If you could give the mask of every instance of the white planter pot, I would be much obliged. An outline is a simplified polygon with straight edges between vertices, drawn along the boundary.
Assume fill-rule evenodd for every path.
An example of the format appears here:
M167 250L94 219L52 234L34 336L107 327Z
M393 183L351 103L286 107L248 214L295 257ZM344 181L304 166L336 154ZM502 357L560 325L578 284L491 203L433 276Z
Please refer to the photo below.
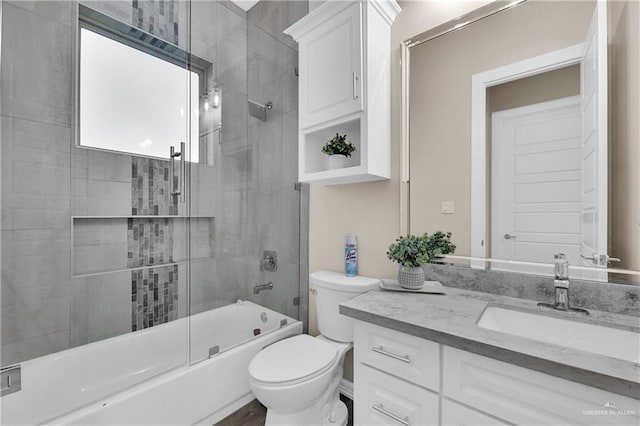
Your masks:
M403 288L410 289L417 289L421 288L424 284L425 280L425 276L424 271L422 267L415 268L411 268L400 266L398 274L398 281L399 285Z
M331 155L326 158L326 161L327 169L331 170L336 169L344 168L346 167L347 157L343 155Z

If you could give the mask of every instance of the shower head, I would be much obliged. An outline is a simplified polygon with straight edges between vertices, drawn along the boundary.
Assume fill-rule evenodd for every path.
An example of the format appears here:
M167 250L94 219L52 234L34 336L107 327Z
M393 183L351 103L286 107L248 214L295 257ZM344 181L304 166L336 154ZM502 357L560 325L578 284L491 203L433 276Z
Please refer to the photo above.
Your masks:
M249 99L248 104L249 115L253 117L262 121L267 121L267 110L272 109L273 105L272 101L265 104L260 104L254 101Z

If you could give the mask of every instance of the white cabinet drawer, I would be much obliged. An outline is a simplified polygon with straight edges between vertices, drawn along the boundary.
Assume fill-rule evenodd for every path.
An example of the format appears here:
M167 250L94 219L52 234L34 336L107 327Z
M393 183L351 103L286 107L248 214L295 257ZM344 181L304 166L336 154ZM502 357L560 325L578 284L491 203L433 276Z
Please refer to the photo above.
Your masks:
M587 425L610 424L640 424L640 402L636 400L496 360L449 347L443 347L443 395L493 415L506 421L522 425L564 425L583 424ZM633 411L636 415L598 415L599 411L607 410L604 404L612 404L620 410L627 410L626 414Z
M354 332L354 363L363 363L377 368L386 372L435 391L439 391L439 344L430 341L360 321L356 321Z
M487 415L461 405L449 400L443 399L442 408L442 426L506 426L509 425Z
M355 367L354 396L354 423L361 426L378 425L399 425L403 426L432 425L438 425L438 395L422 388L359 363Z

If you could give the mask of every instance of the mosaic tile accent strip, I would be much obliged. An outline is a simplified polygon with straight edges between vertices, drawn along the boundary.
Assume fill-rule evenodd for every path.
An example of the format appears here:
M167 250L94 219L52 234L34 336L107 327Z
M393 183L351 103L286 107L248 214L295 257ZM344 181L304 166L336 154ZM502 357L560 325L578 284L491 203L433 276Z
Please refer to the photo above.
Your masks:
M157 36L176 45L179 45L179 8L176 0L172 0L132 0L132 7L133 11L132 18L132 25L137 27L144 31Z
M178 319L178 265L137 270L131 272L131 284L132 288L131 305L131 328L133 332Z
M127 218L127 245L128 249L127 258L127 267L131 268L169 263L173 263L173 219L166 218L150 219Z
M140 157L132 157L132 215L178 215L177 197L171 195L171 189L169 174L169 162Z

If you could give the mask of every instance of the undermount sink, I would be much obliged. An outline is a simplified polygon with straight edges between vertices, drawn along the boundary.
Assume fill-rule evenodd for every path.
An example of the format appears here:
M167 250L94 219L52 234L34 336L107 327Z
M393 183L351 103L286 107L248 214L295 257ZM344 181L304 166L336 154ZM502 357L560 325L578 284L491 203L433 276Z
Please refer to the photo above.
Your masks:
M636 363L640 362L640 332L603 326L573 320L569 318L560 318L556 316L548 316L543 313L528 312L497 306L488 306L479 318L477 325L483 328L571 348L620 359Z

